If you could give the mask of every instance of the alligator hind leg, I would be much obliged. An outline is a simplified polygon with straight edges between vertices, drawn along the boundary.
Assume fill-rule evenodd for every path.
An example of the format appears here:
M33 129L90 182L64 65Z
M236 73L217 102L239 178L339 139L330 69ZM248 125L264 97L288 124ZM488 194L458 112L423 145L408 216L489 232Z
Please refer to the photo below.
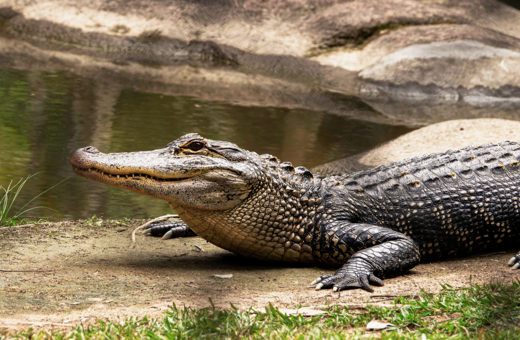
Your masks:
M511 265L513 270L518 270L520 267L520 252L517 254L509 260L508 264L510 267Z
M147 229L143 233L147 235L158 237L162 237L162 239L169 239L181 237L192 237L198 235L188 227L184 222L180 221L174 222L167 222L153 223L149 225Z
M360 288L373 293L370 284L380 286L384 285L381 278L396 276L416 266L420 260L419 248L412 239L405 235L388 228L365 224L358 224L334 221L324 229L323 237L318 241L315 247L322 257L327 256L331 263L338 258L350 257L346 263L332 275L325 275L315 280L312 284L317 284L316 289L331 288L335 291L350 288Z

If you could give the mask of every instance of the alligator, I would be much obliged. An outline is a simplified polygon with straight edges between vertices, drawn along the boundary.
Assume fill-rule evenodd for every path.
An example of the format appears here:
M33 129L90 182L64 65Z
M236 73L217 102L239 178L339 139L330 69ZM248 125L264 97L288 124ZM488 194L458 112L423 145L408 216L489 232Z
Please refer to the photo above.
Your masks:
M161 149L143 152L105 154L90 146L75 151L70 159L75 173L89 179L166 200L184 221L153 226L147 232L156 236L166 235L171 238L197 235L217 246L238 254L271 261L296 262L338 267L334 273L319 277L312 283L316 289L331 288L335 291L350 288L359 288L372 292L372 286L383 286L382 279L397 276L411 269L420 262L461 256L514 244L518 238L520 219L518 201L520 186L520 143L507 141L411 158L352 174L322 178L303 167L293 167L292 163L279 161L275 156L247 151L230 142L210 140L193 133L182 136ZM514 269L520 268L520 252L507 263Z

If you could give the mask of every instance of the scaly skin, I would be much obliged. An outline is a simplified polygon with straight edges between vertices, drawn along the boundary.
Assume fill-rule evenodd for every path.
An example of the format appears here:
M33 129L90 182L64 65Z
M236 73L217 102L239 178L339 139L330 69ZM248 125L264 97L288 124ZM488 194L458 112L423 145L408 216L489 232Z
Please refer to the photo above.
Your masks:
M333 274L318 278L316 288L331 288L335 289L358 288L373 291L369 284L383 285L381 278L396 276L414 267L421 261L460 256L512 244L518 239L519 221L518 201L520 182L520 144L512 142L471 147L408 159L351 175L322 178L301 167L294 168L290 163L282 163L274 156L245 151L230 143L205 139L197 134L188 134L169 144L165 148L147 152L103 154L91 146L78 150L70 157L75 173L90 179L166 200L185 222L157 226L150 229L151 235L174 237L197 235L220 247L239 254L272 261L314 263L341 267ZM520 266L520 254L509 261L515 270Z

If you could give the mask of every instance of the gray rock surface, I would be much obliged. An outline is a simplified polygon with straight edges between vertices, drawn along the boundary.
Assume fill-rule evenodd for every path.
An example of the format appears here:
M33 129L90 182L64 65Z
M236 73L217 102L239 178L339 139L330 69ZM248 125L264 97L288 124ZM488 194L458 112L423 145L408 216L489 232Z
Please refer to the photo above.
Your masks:
M451 102L456 102L462 99L471 101L471 90L479 89L485 97L509 97L520 98L520 52L509 49L490 46L473 40L458 40L449 42L439 42L411 45L383 57L374 64L362 70L359 75L364 79L377 83L372 87L368 84L362 86L362 92L376 92L383 88L385 92L397 91L401 95L407 90L406 96L418 98L439 97ZM438 88L437 92L428 91L431 86ZM390 84L393 86L383 86L379 84ZM515 89L511 94L511 88Z
M468 89L480 86L486 86L492 89L496 89L509 84L513 86L520 86L520 53L509 49L489 46L473 40L457 40L449 42L437 42L425 44L416 44L399 50L383 57L376 63L360 72L361 78L390 82L397 85L414 82L420 85L434 84L446 88L455 88L460 86ZM441 67L445 72L439 73Z
M337 175L359 171L407 158L433 153L441 152L451 149L457 149L472 145L479 145L487 143L496 143L507 140L520 141L520 122L500 119L477 119L473 120L458 120L448 121L432 125L413 131L374 149L363 153L332 162L314 168L310 171L324 176Z
M321 54L314 58L323 64L342 67L354 71L360 71L374 64L382 58L397 51L412 45L427 44L433 42L449 42L457 40L466 40L477 41L485 45L495 47L509 49L516 51L520 51L520 39L499 32L488 28L466 24L437 24L435 25L405 26L401 28L392 30L387 30L380 33L377 38L372 40L361 49L341 49L331 50L330 52Z
M381 97L408 105L404 110L403 122L408 125L429 124L440 120L435 112L451 112L449 119L458 118L456 105L475 107L485 106L491 116L515 118L512 114L520 105L520 11L494 0L388 0L247 0L239 2L225 0L188 2L183 0L154 1L118 0L77 1L71 0L42 0L22 1L0 0L0 37L22 41L42 50L62 52L63 63L70 58L63 54L89 56L80 67L89 67L103 60L130 67L123 68L130 78L150 73L139 69L161 65L189 65L204 73L218 73L218 85L224 90L239 86L248 76L253 84L259 77L263 83L282 83L289 88L298 87L301 91L289 94L291 102L305 103L309 93L319 99L311 101L310 109L352 115L338 103L329 104L335 94L362 96L367 103L386 117L395 116L395 112L381 104ZM233 101L268 106L276 105L272 101L256 97L254 91L237 91ZM172 72L167 81L182 86L185 72ZM189 85L207 87L207 77L189 77ZM199 91L208 99L220 100L230 96L213 89L214 97L208 98L207 91ZM431 99L448 108L440 110L428 110ZM504 114L504 101L508 108ZM276 91L284 91L281 85Z

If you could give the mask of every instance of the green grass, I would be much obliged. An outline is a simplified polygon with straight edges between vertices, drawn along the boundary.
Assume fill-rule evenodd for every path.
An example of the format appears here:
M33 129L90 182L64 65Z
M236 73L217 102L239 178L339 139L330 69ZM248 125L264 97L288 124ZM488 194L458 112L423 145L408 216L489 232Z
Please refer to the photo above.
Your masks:
M95 215L92 216L92 217L85 220L85 224L91 226L95 226L93 225L100 226L101 226L103 222L103 220Z
M438 295L423 292L416 298L397 297L392 308L383 308L370 306L362 313L354 313L345 307L331 306L326 314L312 317L296 316L288 316L271 306L265 312L240 311L232 306L229 310L220 310L212 307L202 309L178 308L174 306L160 318L130 318L125 320L104 321L98 320L96 324L88 326L77 325L72 330L51 332L29 330L8 335L0 336L0 340L15 339L240 339L363 339L369 338L394 339L520 339L520 322L520 282L516 281L511 283L495 283L455 289L446 284ZM382 332L365 331L366 324L373 319L383 320L391 323L395 326Z
M28 223L28 220L20 218L22 215L34 209L41 209L43 208L53 210L49 208L40 206L25 209L27 206L39 197L63 182L64 180L37 195L30 200L12 216L9 216L11 209L19 194L29 179L35 176L35 174L20 179L15 185L12 180L6 187L0 186L0 192L2 192L0 200L0 226L12 226L20 224Z

